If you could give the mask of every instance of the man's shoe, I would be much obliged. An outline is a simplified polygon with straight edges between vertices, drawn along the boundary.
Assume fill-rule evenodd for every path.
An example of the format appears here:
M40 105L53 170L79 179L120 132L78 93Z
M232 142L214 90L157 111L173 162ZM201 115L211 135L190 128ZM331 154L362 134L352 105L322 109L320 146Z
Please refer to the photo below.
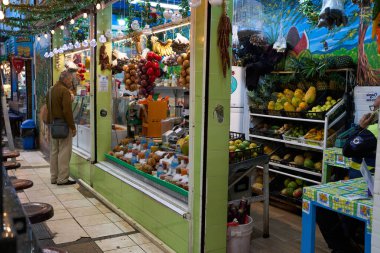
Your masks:
M62 183L57 183L57 185L71 185L76 184L76 181L70 180L66 181L68 182Z
M50 183L52 184L57 184L57 182L55 181L53 182Z

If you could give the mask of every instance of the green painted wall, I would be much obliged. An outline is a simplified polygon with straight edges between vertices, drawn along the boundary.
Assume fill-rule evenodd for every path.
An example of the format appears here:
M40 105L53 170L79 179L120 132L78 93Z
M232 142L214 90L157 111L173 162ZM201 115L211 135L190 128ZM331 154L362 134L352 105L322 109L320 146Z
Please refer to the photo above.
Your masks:
M95 64L97 76L96 80L98 85L100 75L108 77L108 81L109 83L107 92L102 92L97 89L96 96L96 119L97 129L95 134L97 135L97 148L95 151L97 154L97 161L102 161L105 159L104 154L110 150L111 146L111 137L112 115L112 92L111 94L112 88L111 82L112 80L112 74L110 70L102 71L99 62L100 50L101 46L99 42L96 48L97 53L96 56ZM112 27L112 7L111 5L97 13L97 41L99 41L98 38L106 31ZM106 52L108 55L111 62L112 50L112 42L108 41L104 44L106 47ZM106 110L108 113L106 117L100 117L100 112L102 109Z
M177 252L188 252L188 221L186 220L180 215L172 211L168 208L152 199L143 193L126 184L108 173L98 168L94 168L94 175L93 179L94 185L94 189L122 210L137 222L156 236L166 244Z
M86 182L86 183L90 185L92 184L91 179L92 178L91 173L92 169L91 167L91 163L86 159L78 155L73 152L72 155L70 162L70 170L71 176L75 178L79 178Z

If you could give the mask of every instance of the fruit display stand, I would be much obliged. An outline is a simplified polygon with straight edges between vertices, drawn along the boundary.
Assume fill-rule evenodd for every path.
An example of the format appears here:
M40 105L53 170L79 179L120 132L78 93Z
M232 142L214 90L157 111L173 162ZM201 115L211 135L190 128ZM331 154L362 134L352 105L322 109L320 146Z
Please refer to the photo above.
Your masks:
M263 144L250 143L250 146L246 150L230 151L229 178L228 188L229 196L229 204L238 205L242 198L247 200L248 204L256 202L264 202L263 207L263 237L265 238L269 237L269 164L269 156L263 153ZM251 187L256 170L262 170L263 178L262 191L257 196L252 196L252 191ZM245 135L240 133L230 132L230 142L234 142L245 139ZM239 185L247 177L249 178L247 186L244 191L235 192L236 188L240 188Z
M294 165L294 163L286 163L270 160L269 163L269 171L276 174L293 179L303 180L309 184L320 184L326 181L330 172L330 168L326 164L322 162L326 149L333 146L338 135L343 129L344 122L349 115L346 106L347 101L344 99L337 99L344 93L333 92L333 98L326 99L330 95L329 91L325 90L316 94L314 102L309 104L308 110L301 111L302 108L293 108L299 111L295 111L275 110L251 108L251 128L249 136L251 140L256 140L272 142L278 144L282 143L284 147L290 147L296 150L307 151L311 151L319 153L318 166L322 168L317 170ZM265 131L259 132L257 126L267 121L269 125L273 125L273 122L281 122L279 126L288 124L295 128L301 128L301 125L307 125L313 128L298 130L303 133L298 135L291 132L291 129L279 135L277 130L274 131L275 135L271 134L265 134ZM341 74L346 76L346 92L353 82L353 73L351 69L329 71L331 72L344 72ZM276 75L281 74L293 74L296 72L290 71L271 73ZM335 103L324 103L331 100ZM273 194L271 189L271 198ZM330 131L334 128L334 132ZM320 162L323 166L319 166ZM312 137L312 139L307 138Z

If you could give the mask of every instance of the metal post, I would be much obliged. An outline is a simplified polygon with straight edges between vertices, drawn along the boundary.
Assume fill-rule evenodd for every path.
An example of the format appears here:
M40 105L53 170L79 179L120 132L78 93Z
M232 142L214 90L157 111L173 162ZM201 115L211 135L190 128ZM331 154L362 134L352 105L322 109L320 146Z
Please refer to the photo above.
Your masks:
M4 182L3 175L4 171L3 164L2 149L2 145L0 145L0 236L3 232L3 227L4 229L3 222L3 215L4 211L3 204L3 180ZM1 88L0 91L0 96L3 101L4 93L3 82L2 73L0 75ZM2 114L3 105L4 104L0 103L0 114ZM3 124L1 122L0 125L0 133L2 133ZM2 117L5 122L4 117ZM2 136L1 139L2 141Z

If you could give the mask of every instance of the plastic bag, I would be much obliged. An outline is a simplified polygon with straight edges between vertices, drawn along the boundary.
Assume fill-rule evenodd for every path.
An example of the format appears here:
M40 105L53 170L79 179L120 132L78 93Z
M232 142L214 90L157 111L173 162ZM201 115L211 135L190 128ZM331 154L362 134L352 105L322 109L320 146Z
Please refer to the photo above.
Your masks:
M318 27L326 27L329 29L333 29L335 25L336 26L338 27L342 25L346 26L348 22L348 19L344 11L344 6L345 0L323 0L322 9L320 13L319 18Z

